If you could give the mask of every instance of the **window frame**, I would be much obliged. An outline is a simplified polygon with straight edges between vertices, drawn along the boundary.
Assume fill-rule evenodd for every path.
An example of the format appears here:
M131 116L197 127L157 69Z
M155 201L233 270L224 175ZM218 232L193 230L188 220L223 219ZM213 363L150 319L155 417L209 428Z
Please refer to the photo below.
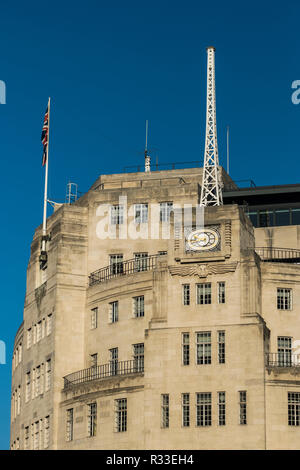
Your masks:
M199 305L211 305L212 303L212 283L210 282L206 282L204 283L197 283L196 286L196 304ZM202 289L202 293L198 291L200 291L200 289Z
M136 318L143 318L145 315L145 296L143 295L138 295L140 296L135 296L131 299L133 299L133 317Z
M98 402L94 401L87 404L88 409L87 407L88 412L87 415L88 433L88 437L95 437L97 434L97 403Z
M212 364L212 336L211 331L197 331L199 332L195 332L196 338L196 365L208 365ZM203 341L198 341L198 337L199 338L203 337ZM206 337L209 341L204 341ZM200 350L201 354L198 354ZM202 358L202 361L200 361L200 358ZM202 353L201 351L202 348Z
M161 394L161 428L164 429L168 429L170 426L170 401L169 394Z
M188 332L182 332L181 335L182 356L182 364L183 366L187 366L190 365L190 333ZM185 338L189 339L187 340L189 341L185 342Z
M189 283L185 283L183 284L182 285L182 304L185 306L190 306L191 302L191 290L190 285Z
M289 311L293 309L292 294L292 288L278 287L277 288L277 310L287 310ZM282 291L281 293L278 291Z
M118 433L127 431L128 425L127 420L128 422L128 407L127 398L117 398L119 399L115 399L115 424L114 431Z

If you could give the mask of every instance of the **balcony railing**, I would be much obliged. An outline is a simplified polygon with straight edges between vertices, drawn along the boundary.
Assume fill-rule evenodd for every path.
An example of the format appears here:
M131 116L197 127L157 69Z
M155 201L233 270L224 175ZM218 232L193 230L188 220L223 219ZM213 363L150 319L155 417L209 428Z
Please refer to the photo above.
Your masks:
M156 267L157 263L157 258L161 255L152 255L145 258L134 259L130 259L130 260L112 263L111 265L105 267L91 273L89 277L89 287L94 285L108 280L114 278L119 277L125 275L146 271L152 270Z
M68 389L73 385L86 383L92 381L109 377L133 374L140 373L144 373L144 363L143 359L133 359L135 360L119 361L112 361L109 363L95 366L75 372L64 377L64 389Z
M256 252L264 262L274 262L295 263L300 263L300 250L287 248L260 247L256 247L255 250Z
M266 354L266 366L269 367L299 367L300 369L300 354L291 354L288 352L285 352L281 353L270 353Z

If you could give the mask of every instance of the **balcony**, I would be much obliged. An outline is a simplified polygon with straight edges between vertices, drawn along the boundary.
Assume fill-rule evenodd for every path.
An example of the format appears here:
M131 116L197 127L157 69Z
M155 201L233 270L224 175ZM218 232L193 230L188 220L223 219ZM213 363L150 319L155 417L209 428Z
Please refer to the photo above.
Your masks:
M135 360L119 361L112 361L109 363L95 366L72 373L64 377L64 390L70 389L73 385L82 384L96 380L112 377L123 376L140 373L144 373L144 363L143 359Z
M287 368L296 367L300 369L300 354L292 354L288 352L284 353L270 353L266 354L266 367L269 368Z
M89 277L89 286L104 282L111 279L126 275L131 274L152 270L157 266L157 258L162 255L152 255L146 258L132 259L125 261L117 262L105 267L91 273Z
M256 247L255 250L263 262L280 262L289 263L300 264L300 250L287 248L260 247Z

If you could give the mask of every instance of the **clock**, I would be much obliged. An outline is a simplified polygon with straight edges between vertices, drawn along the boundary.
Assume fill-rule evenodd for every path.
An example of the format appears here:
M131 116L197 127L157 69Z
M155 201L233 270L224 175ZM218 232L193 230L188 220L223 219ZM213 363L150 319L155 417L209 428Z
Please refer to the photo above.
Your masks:
M211 250L217 247L220 241L220 237L218 231L208 228L204 228L206 229L196 230L191 232L188 236L186 240L188 250L196 251L200 251Z

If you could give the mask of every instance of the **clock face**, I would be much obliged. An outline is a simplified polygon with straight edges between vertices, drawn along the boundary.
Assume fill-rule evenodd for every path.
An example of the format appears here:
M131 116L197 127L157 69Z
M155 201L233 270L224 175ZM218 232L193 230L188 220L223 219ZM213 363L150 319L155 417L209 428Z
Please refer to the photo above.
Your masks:
M218 245L219 241L219 235L217 231L208 228L206 229L192 231L187 238L187 245L190 250L200 251L201 250L210 250L214 248Z

